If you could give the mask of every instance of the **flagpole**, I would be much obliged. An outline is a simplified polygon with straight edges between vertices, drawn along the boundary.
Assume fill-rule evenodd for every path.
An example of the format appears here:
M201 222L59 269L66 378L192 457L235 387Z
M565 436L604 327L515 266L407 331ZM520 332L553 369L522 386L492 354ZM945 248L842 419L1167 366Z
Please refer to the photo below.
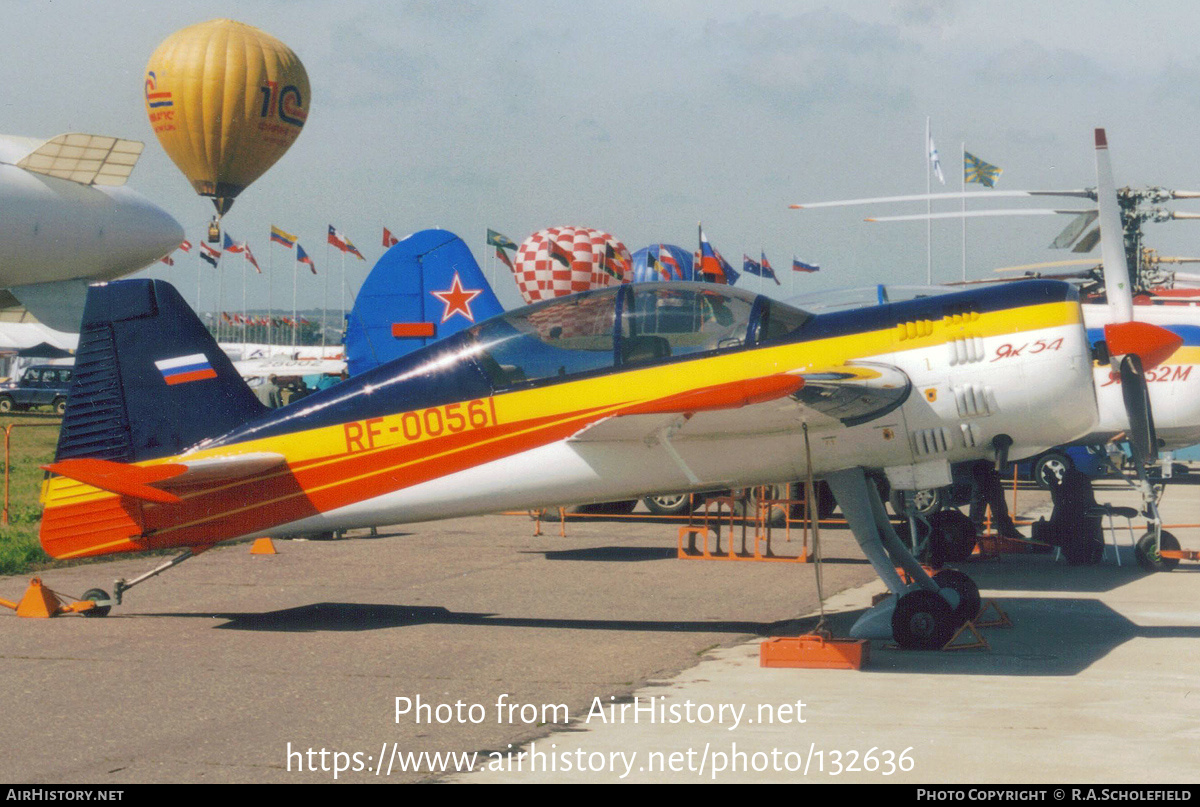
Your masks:
M245 357L247 341L247 331L246 327L247 311L247 276L245 255L243 252L243 290L242 313L242 328L243 358Z
M200 316L201 306L202 268L201 263L203 262L201 256L203 248L199 246L196 251L197 255L197 280L196 287L197 291L196 298L196 312ZM198 246L203 242L197 241Z
M966 270L966 236L965 195L965 141L961 143L960 164L960 171L961 189L964 195L961 198L961 211L963 215L961 219L962 231L962 280L966 281L967 277Z
M329 272L326 272L323 278L323 297L321 339L322 357L324 356L324 349L326 345L327 312L328 296L328 280ZM325 263L328 267L328 252L329 244L327 238L326 245Z
M219 286L218 299L217 342L220 343L223 331L221 323L224 305L223 282L224 266L223 261L225 253L223 249L218 259Z
M339 322L339 330L344 331L346 316L346 253L343 252L341 272L341 319Z
M273 243L269 241L268 300L267 329L266 333L268 348L267 354L269 358L272 354L273 322L273 315L272 311L273 305Z
M932 286L931 230L931 209L931 199L927 197L931 194L931 168L930 163L932 150L931 145L930 117L927 115L925 134L925 157L924 161L927 184L926 192L927 198L927 217L926 221L927 229L927 284Z
M292 329L292 346L294 352L297 347L297 299L298 257L297 251L297 260L293 262L293 310Z

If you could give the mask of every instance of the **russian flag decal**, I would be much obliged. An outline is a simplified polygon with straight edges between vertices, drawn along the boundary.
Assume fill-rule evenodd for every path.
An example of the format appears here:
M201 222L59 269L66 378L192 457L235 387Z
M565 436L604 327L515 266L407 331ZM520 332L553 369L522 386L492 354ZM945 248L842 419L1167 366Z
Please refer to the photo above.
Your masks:
M155 365L161 373L165 381L170 386L217 377L217 374L203 353L156 361Z

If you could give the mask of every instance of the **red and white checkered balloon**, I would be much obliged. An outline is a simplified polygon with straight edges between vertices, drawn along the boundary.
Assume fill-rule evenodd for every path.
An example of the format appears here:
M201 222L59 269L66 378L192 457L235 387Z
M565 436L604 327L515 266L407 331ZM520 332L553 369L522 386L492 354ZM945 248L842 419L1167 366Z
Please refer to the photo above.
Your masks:
M632 266L630 254L626 246L607 232L585 227L563 226L550 228L536 232L521 242L514 259L514 273L519 291L526 302L530 303L629 281L632 272L625 269ZM552 239L570 258L570 265L566 267L561 260L551 257L548 241ZM609 262L611 273L604 270L607 243L612 245L616 260Z

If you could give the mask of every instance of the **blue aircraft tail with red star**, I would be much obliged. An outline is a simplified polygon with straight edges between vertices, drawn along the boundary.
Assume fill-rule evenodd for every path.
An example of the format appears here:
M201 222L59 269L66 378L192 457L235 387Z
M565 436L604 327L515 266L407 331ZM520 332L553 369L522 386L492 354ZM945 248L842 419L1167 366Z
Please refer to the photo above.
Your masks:
M466 244L454 234L444 230L430 229L412 234L391 247L375 265L359 292L347 323L345 351L349 375L353 376L408 353L500 313L503 309Z

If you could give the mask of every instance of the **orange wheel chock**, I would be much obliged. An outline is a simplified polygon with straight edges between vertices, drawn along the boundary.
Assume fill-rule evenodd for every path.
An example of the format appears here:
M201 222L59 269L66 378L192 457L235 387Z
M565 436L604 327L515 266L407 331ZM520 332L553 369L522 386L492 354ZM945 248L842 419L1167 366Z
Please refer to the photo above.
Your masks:
M89 610L96 606L92 600L82 600L65 606L55 593L43 585L40 578L33 578L19 604L0 599L0 605L15 610L18 616L32 618L47 618L70 613L77 613Z
M808 668L813 669L850 669L859 670L869 659L869 644L868 640L833 639L821 634L809 634L796 637L773 638L763 641L760 646L760 667Z
M277 552L270 537L262 537L254 541L250 553L256 555L275 555Z

